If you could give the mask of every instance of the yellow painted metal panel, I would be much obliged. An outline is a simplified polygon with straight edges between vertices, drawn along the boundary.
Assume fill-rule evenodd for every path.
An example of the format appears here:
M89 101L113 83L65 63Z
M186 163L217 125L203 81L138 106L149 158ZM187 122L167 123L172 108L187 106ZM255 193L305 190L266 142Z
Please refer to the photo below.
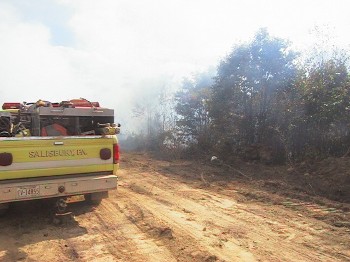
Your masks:
M13 161L17 163L24 162L46 161L59 160L80 159L95 158L99 157L100 149L105 148L113 149L111 139L66 139L54 139L50 140L27 140L23 141L19 140L9 141L0 141L0 152L10 152L13 156Z
M70 174L98 172L110 171L115 173L117 166L112 164L113 160L106 160L106 163L97 164L95 159L100 159L100 150L103 148L109 148L113 153L113 144L118 142L116 136L109 136L105 137L34 137L22 138L0 139L0 153L6 152L12 154L13 158L12 168L6 168L0 169L0 180L22 178L49 176L57 176ZM16 164L22 168L17 170Z

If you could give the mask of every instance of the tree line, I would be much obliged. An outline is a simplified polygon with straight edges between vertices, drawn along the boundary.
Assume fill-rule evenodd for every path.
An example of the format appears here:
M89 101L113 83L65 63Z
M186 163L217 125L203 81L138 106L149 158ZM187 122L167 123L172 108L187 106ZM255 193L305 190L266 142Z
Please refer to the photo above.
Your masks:
M153 113L147 112L148 131L134 136L130 140L137 141L139 147L172 154L209 155L216 155L222 159L228 161L236 157L240 157L250 160L261 160L270 163L292 163L307 159L324 158L330 156L344 156L350 153L350 90L347 52L335 49L325 50L317 46L314 53L306 55L294 51L290 42L284 39L271 36L266 29L260 29L250 42L238 45L218 64L216 72L198 74L190 79L185 79L180 88L173 97L160 95L159 106Z

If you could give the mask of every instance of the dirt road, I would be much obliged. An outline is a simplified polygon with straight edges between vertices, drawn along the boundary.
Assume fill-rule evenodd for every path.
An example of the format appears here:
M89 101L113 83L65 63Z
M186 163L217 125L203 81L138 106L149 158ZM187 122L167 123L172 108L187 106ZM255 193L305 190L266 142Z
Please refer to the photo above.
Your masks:
M342 205L319 198L314 203L300 199L287 198L277 192L264 191L255 184L237 179L230 179L220 176L221 169L183 161L157 161L141 154L124 154L120 174L119 189L110 193L110 198L105 200L97 207L90 207L81 203L73 205L74 218L60 225L54 225L42 202L31 202L15 205L5 217L0 218L0 261L168 261L350 261L350 231L346 221L349 215L347 209Z

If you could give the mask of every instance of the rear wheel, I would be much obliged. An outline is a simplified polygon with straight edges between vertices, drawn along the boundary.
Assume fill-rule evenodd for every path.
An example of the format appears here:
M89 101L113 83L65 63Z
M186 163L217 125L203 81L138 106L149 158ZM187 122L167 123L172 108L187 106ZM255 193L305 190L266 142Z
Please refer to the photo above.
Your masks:
M4 204L0 204L0 216L1 216L5 215L8 210L9 206L9 204L7 203L2 203Z
M97 206L98 205L101 203L102 199L107 198L108 198L108 191L104 191L106 192L99 192L87 194L85 196L87 203Z

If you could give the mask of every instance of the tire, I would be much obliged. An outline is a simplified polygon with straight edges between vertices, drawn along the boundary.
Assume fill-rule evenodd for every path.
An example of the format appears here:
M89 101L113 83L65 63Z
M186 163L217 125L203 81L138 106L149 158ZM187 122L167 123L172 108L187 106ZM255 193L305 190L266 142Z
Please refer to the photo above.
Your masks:
M103 199L93 199L95 200L90 200L90 203L95 206L97 206L101 204L102 200Z
M98 206L101 202L103 198L107 198L108 197L108 193L107 191L105 192L100 192L92 193L85 195L85 196L87 203L96 206Z
M7 212L9 208L9 204L7 203L3 204L0 204L0 216L4 216Z

